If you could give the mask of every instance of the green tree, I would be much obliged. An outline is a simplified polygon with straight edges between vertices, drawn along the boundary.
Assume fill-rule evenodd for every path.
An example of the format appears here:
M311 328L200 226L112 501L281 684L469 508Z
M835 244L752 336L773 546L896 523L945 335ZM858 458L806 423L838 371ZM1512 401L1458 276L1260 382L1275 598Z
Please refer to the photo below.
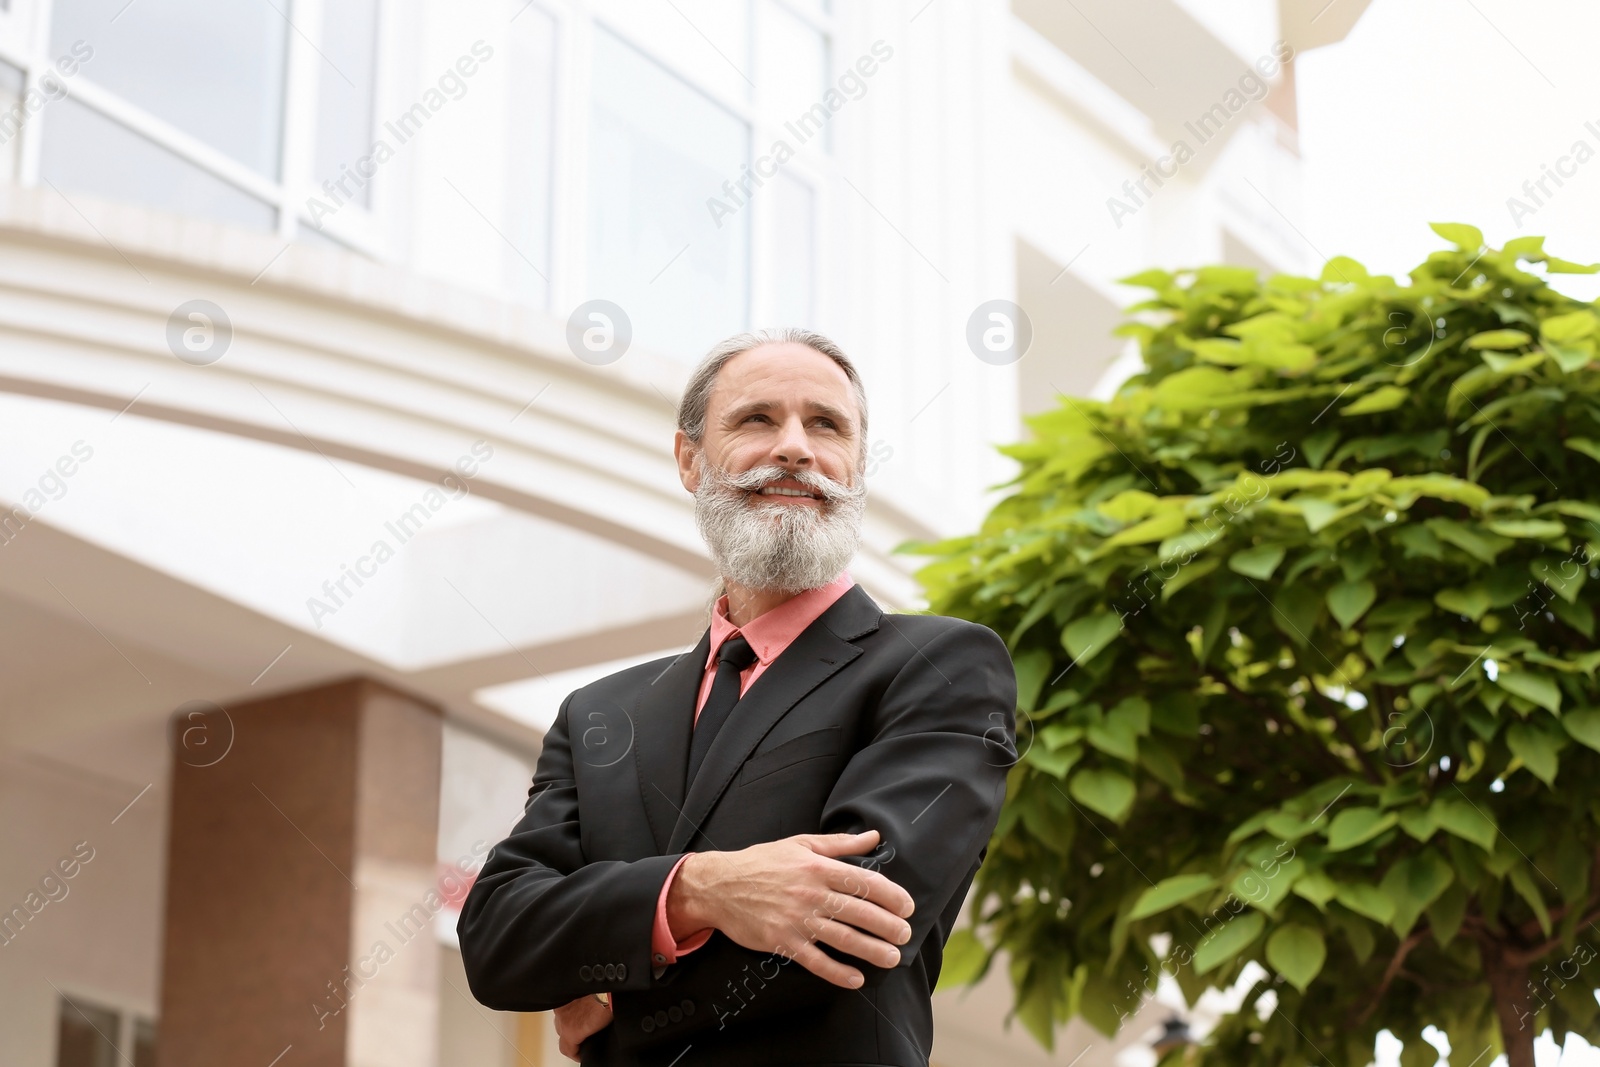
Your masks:
M1147 368L1105 403L1073 398L1029 421L1032 439L1000 449L1022 467L976 535L900 548L934 560L918 570L933 611L984 622L1009 641L1019 679L1019 760L977 889L974 925L952 938L942 985L974 982L1001 948L1009 955L1017 1016L1043 1044L1074 1014L1110 1035L1166 972L1188 997L1265 972L1197 1053L1201 1064L1369 1064L1380 1029L1403 1041L1405 1067L1436 1062L1420 1032L1430 1024L1447 1033L1458 1065L1503 1047L1512 1067L1531 1067L1536 1033L1600 1035L1600 687L1594 637L1600 527L1600 372L1596 307L1550 289L1543 275L1597 271L1547 255L1534 236L1489 250L1473 226L1435 225L1455 249L1432 253L1404 285L1338 257L1316 279L1217 266L1126 279L1155 293L1118 332L1138 339Z

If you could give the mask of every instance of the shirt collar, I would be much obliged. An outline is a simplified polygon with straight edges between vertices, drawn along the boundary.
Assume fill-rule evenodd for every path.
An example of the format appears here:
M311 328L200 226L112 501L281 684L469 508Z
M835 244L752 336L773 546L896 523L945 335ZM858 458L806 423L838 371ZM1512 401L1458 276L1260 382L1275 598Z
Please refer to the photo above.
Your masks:
M842 571L837 577L825 585L802 591L741 627L735 627L727 618L727 594L720 596L715 605L711 622L711 641L705 668L709 668L715 662L722 643L732 635L741 634L748 642L763 666L768 665L804 630L855 583L848 571Z

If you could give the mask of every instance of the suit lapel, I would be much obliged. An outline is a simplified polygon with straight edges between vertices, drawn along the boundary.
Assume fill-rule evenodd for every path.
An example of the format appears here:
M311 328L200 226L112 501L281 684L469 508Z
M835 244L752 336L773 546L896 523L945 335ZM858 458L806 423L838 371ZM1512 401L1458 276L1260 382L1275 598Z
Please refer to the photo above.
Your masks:
M673 805L680 808L663 851L668 854L683 850L748 757L769 731L801 698L861 654L861 648L849 642L878 628L881 610L859 585L854 585L800 633L747 690L715 738L681 804L673 796ZM667 726L673 738L658 755L648 756L641 750L641 760L679 783L678 792L687 766L693 706L709 649L709 628L693 656L687 696L662 719L674 716L681 727ZM680 660L660 679L664 683L684 664ZM641 746L651 742L652 735L640 729ZM646 783L646 789L660 797L660 793ZM675 700L682 694L668 693Z
M664 854L683 805L684 780L689 756L694 707L710 645L709 627L695 648L679 656L643 688L636 703L634 716L635 760L646 816L660 855Z

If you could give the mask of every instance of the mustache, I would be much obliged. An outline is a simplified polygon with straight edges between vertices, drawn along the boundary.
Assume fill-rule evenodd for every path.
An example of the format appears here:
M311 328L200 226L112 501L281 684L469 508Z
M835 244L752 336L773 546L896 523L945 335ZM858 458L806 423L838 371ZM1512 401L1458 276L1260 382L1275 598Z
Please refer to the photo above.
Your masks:
M790 471L782 466L774 465L757 466L734 475L708 462L704 466L723 489L752 492L779 480L792 480L819 493L825 501L851 497L864 490L864 486L853 487L813 470Z

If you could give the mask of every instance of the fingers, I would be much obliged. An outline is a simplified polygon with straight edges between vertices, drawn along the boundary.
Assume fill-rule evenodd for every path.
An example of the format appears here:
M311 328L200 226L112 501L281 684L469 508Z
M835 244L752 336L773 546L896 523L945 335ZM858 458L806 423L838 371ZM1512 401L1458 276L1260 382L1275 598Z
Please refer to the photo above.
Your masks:
M905 919L914 913L915 901L907 891L878 871L866 870L847 863L836 861L828 865L827 885L831 889L869 901L893 915Z
M612 1009L600 1003L591 995L577 999L555 1010L554 1015L555 1028L558 1038L558 1049L562 1055L575 1061L579 1061L579 1051L583 1042L609 1024L612 1018Z
M792 953L793 960L812 973L834 985L849 989L858 989L864 983L864 978L860 971L834 959L810 943L806 943Z
M813 834L797 835L796 840L820 855L830 856L863 854L877 848L880 833L875 829L857 833Z
M816 939L831 945L857 958L883 968L892 968L900 964L901 956L899 950L893 945L867 934L852 926L845 923L829 919L807 924L814 927Z
M815 936L827 921L846 924L859 930L870 939L874 951L870 955L852 950L852 954L877 963L886 948L905 944L910 941L911 927L905 920L894 915L877 904L844 893L827 892L821 904L805 922L808 934ZM897 957L889 966L899 963Z

